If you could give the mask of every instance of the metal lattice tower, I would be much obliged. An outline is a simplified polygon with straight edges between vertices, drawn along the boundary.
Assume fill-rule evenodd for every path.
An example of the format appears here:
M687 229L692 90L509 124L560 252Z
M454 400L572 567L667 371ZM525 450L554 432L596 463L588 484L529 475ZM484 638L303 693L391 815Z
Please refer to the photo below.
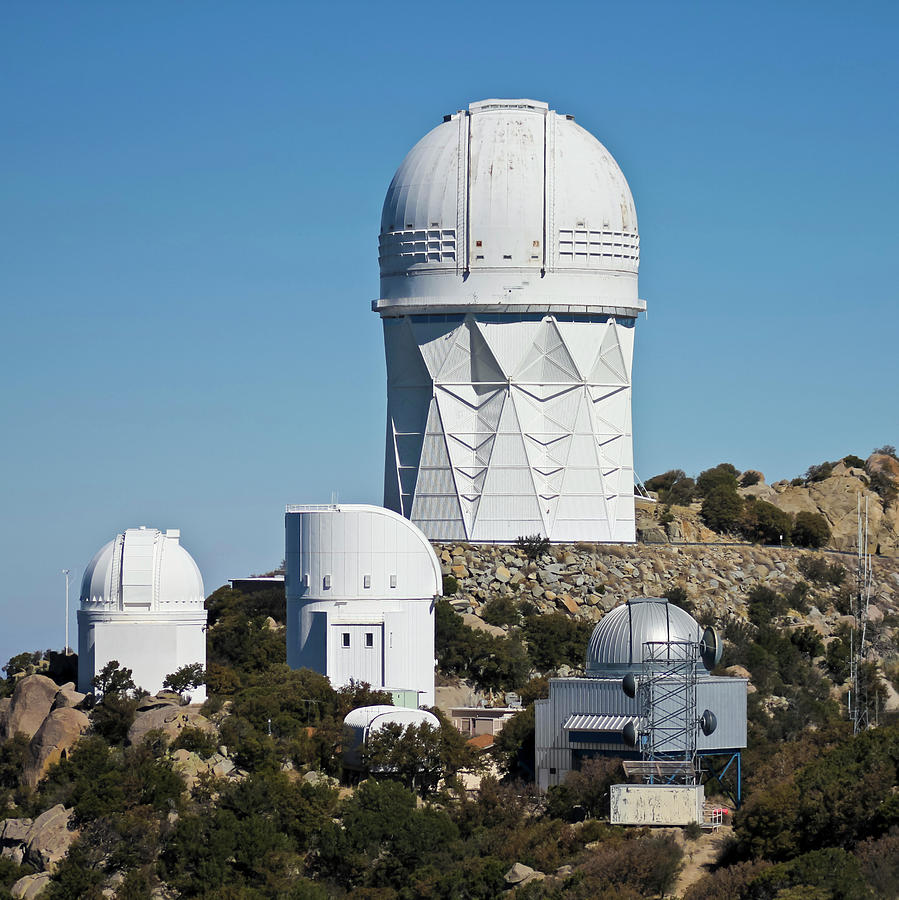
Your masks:
M697 663L699 655L699 643L687 641L670 642L660 641L644 643L643 671L639 686L639 695L643 737L641 747L647 773L646 778L651 782L657 772L667 771L670 777L666 780L689 784L696 783L696 753L698 720L696 708Z
M863 670L868 612L873 579L871 558L868 549L868 501L866 496L862 511L861 494L857 494L857 557L856 594L853 612L856 622L855 628L851 635L851 660L849 710L853 725L853 733L858 733L868 728L870 724L867 690L867 682Z

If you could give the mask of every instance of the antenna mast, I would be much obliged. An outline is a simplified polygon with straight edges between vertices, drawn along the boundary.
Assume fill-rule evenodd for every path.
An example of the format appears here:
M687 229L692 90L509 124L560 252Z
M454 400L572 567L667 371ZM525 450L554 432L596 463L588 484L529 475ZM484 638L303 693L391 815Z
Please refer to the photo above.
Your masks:
M853 611L856 622L853 638L851 657L851 691L854 696L854 707L850 695L850 713L853 724L853 733L858 733L868 728L870 723L868 706L867 685L864 671L866 630L872 581L872 565L868 545L868 498L865 496L864 515L862 511L861 492L857 496L857 549L856 598Z

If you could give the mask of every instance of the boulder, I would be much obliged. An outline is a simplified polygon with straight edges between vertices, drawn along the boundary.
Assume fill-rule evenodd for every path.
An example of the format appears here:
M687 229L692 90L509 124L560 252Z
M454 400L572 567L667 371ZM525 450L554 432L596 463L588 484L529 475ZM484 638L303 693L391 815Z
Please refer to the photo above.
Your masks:
M25 782L33 789L52 765L63 759L90 725L88 717L83 711L69 707L61 707L52 710L30 742L24 773Z
M521 886L537 880L543 880L545 877L544 873L539 872L528 866L517 862L505 873L505 880L508 886Z
M24 846L20 844L3 847L0 851L0 858L8 859L15 865L21 865L24 861Z
M505 632L502 627L489 624L485 622L476 615L469 613L462 614L463 623L471 628L484 631L495 636L504 636Z
M2 736L5 739L21 731L30 738L34 736L50 712L59 688L53 680L43 675L31 675L20 679L15 688L8 711L5 730Z
M18 843L24 843L27 839L29 830L34 821L29 818L9 818L4 821L2 829L0 829L0 841L5 844Z
M128 739L131 744L139 744L146 736L149 731L158 729L162 731L171 739L175 739L183 728L189 726L199 728L210 734L216 734L215 726L200 713L201 705L174 706L168 705L139 712L128 733Z
M508 568L502 565L496 567L495 576L496 580L504 584L509 582L512 576Z
M69 682L60 687L53 702L53 709L66 708L73 708L77 707L86 699L87 695L76 690L73 682Z
M48 885L51 877L49 872L39 872L34 874L24 876L14 883L10 889L10 896L15 900L31 900L40 896Z
M182 703L182 697L176 692L163 690L154 695L149 695L141 699L136 709L137 713L144 712L165 707L180 706Z
M71 844L77 836L77 831L70 830L70 823L73 813L73 809L67 809L60 803L36 817L28 832L25 847L25 860L33 866L52 872L58 862L65 857Z

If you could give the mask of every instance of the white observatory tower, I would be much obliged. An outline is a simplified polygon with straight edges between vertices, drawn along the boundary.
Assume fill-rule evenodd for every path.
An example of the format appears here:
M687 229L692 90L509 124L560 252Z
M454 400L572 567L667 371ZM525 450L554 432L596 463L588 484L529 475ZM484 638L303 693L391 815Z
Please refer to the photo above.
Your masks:
M285 516L286 542L287 663L293 668L307 667L327 676L335 688L355 680L393 693L395 706L434 705L434 603L442 588L441 565L423 532L395 512L370 505L289 505Z
M569 116L558 114L539 101L484 100L447 117L412 148L392 179L383 208L380 236L381 297L372 304L383 320L388 376L388 412L384 504L413 521L431 540L514 541L518 536L540 532L551 540L632 542L635 538L631 400L631 367L635 319L645 305L637 293L639 246L635 208L626 180L609 151Z
M93 679L108 662L116 659L121 666L132 669L134 684L152 693L162 690L164 678L181 667L195 663L206 664L206 612L203 580L195 561L180 544L180 531L140 527L128 529L100 549L91 560L83 574L78 621L78 685L80 691L91 692ZM194 703L206 700L205 685L190 691Z

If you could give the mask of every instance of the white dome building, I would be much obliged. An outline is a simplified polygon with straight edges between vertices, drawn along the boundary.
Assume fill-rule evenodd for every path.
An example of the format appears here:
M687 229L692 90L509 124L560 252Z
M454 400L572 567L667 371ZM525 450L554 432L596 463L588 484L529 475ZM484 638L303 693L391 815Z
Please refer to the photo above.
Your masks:
M127 530L102 547L90 561L83 574L78 621L79 642L78 675L79 691L91 692L93 678L113 658L132 671L135 684L153 693L162 689L164 678L186 664L206 663L205 631L207 618L203 580L195 561L180 544L180 530L163 531L141 527ZM205 686L190 691L193 702L203 702L206 697Z
M388 414L384 504L415 522L433 540L509 541L538 531L554 541L634 541L633 468L630 406L634 323L645 304L637 295L639 240L634 202L622 172L605 147L572 119L538 101L484 100L448 117L416 144L396 172L384 201L380 237L381 297L372 304L383 320L388 374Z
M368 682L373 688L392 691L395 706L434 705L434 603L442 588L441 566L427 538L417 527L395 512L371 505L289 505L286 514L286 554L287 662L293 668L307 667L327 676L335 688L345 685L351 680Z

